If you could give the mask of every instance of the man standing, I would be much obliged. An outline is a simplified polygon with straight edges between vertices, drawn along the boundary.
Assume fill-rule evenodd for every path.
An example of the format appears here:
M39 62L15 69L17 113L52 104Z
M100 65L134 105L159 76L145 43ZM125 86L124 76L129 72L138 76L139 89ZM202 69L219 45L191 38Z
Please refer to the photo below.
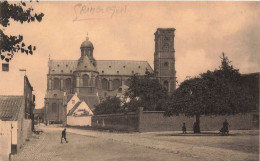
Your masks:
M229 132L229 129L228 128L229 124L226 118L225 121L223 123L223 131L225 136L225 132L228 136Z
M61 144L62 142L63 137L66 142L67 144L68 142L66 139L66 128L64 128L64 130L62 131Z

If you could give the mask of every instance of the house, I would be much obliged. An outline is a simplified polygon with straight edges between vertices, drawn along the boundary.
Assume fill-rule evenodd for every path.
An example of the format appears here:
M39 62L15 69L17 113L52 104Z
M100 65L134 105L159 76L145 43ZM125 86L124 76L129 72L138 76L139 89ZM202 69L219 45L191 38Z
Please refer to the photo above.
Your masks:
M12 153L13 154L19 152L26 140L31 134L34 128L33 119L34 121L33 112L35 105L35 97L32 93L33 89L31 85L27 76L23 76L23 80L22 78L16 75L16 82L15 86L19 87L21 89L19 95L7 95L7 93L13 93L7 89L3 90L5 83L9 83L8 79L13 78L6 76L4 82L4 78L0 78L1 86L0 94L6 94L4 95L0 95L0 140L4 138L7 144L8 150L8 154ZM0 149L1 152L1 146Z
M66 124L70 126L91 126L91 119L93 115L94 106L100 103L98 97L94 97L88 96L90 97L79 95L76 92L73 96L69 95L67 96L68 100L66 107L66 113L67 119L66 117L67 122Z
M38 124L43 122L44 118L44 109L43 108L41 109L34 109L33 111L34 117L34 121Z

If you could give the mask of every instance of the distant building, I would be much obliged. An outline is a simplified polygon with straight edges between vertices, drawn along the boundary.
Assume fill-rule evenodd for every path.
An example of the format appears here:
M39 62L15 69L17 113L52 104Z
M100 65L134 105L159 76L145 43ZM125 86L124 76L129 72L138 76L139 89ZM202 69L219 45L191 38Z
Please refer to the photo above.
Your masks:
M91 98L95 100L102 100L109 96L116 96L118 92L119 87L124 86L130 86L130 78L134 73L142 76L146 75L146 71L153 72L153 70L147 61L117 60L95 60L93 52L94 50L94 46L87 36L86 41L82 42L80 47L81 51L81 57L77 60L52 60L50 59L48 64L49 68L47 76L47 89L45 99L45 120L48 122L60 123L65 121L64 112L64 103L63 105L64 91L67 95L76 94ZM155 34L155 43L154 66L156 77L168 90L168 92L174 91L176 87L175 80L176 82L174 39L174 28L168 28L166 29L158 28Z
M0 95L0 132L3 136L7 136L8 141L8 145L10 145L10 152L14 153L19 152L20 148L21 148L25 141L31 134L34 128L33 119L34 121L33 111L35 107L35 98L33 94L32 95L33 88L30 83L27 76L24 76L24 83L19 85L22 85L24 89L23 95Z
M33 113L34 115L34 121L38 124L43 122L44 120L44 108L40 108L42 109L34 109Z
M93 116L93 112L94 106L95 105L99 104L99 100L97 98L96 100L91 98L80 95L79 96L76 92L70 99L68 102L66 107L67 107L66 111L67 111L66 115L67 117L66 124L70 126L91 126L91 117Z

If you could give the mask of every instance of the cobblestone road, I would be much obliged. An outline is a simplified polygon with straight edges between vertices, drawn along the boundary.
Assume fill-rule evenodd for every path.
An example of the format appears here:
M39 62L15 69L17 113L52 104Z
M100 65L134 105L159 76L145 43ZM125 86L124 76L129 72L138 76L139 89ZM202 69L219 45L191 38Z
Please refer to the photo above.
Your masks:
M106 160L117 161L138 160L142 161L173 160L179 161L184 160L235 160L233 161L246 160L258 160L258 132L253 132L253 134L248 134L248 132L244 135L240 134L236 136L229 136L225 137L217 136L172 136L175 132L157 133L131 133L129 134L102 132L86 130L72 129L67 129L69 144L60 144L60 135L62 128L50 126L46 127L42 126L44 133L37 136L34 135L26 144L18 155L12 156L12 161L59 161L63 160L74 161L82 160L83 161Z

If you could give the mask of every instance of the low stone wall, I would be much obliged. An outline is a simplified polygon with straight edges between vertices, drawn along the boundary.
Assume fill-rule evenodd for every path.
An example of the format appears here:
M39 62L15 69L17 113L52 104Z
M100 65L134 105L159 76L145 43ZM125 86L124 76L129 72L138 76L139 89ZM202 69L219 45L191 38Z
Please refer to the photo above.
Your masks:
M161 131L181 131L183 124L185 122L187 131L193 131L193 124L196 120L195 117L187 117L183 115L175 116L168 117L164 116L164 111L142 111L142 108L140 108L138 113L117 114L103 115L97 115L92 117L92 127L98 128L119 130L124 131L152 132ZM220 130L226 118L230 125L229 130L233 130L258 129L258 127L254 126L253 119L253 113L249 113L244 115L243 114L239 114L227 116L200 116L200 127L201 131L216 131Z
M72 126L91 126L91 117L93 116L76 116L78 117L71 116L67 116L67 125Z
M92 119L92 127L106 129L110 129L124 131L138 131L138 115L135 113L130 113L126 114L115 114L101 115L93 116Z

